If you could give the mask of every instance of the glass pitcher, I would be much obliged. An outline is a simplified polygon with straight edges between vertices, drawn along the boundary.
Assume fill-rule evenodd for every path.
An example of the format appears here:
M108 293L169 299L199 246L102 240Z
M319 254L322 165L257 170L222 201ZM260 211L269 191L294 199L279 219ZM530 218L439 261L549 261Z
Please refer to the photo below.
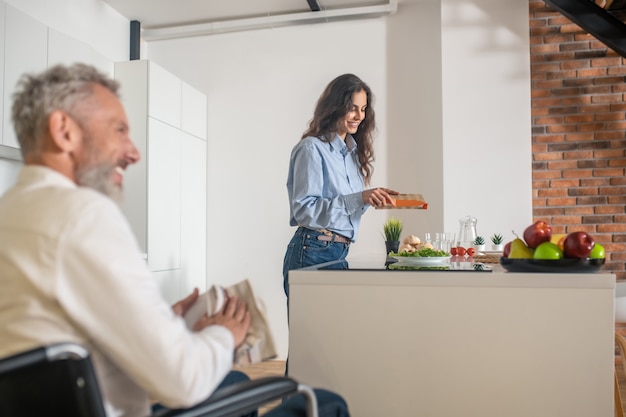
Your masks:
M458 236L457 245L466 248L472 247L473 243L477 236L476 227L477 219L469 215L459 220L460 224L460 227Z

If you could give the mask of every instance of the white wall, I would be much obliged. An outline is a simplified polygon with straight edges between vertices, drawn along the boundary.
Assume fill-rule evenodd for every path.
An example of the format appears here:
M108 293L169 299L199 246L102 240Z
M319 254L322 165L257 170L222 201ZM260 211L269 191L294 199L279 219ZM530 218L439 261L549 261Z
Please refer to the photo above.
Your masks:
M268 306L269 316L282 356L287 351L287 329L281 270L284 251L293 231L288 225L288 208L285 184L290 151L307 125L320 92L331 78L344 72L354 72L367 81L375 92L379 132L376 143L377 155L373 186L389 186L408 193L422 193L429 202L429 210L368 211L358 241L351 250L351 256L368 255L385 257L381 227L388 214L405 221L405 234L444 231L458 232L458 220L469 213L478 218L479 234L503 233L509 239L511 227L520 232L531 221L530 88L527 2L490 0L407 0L400 2L398 14L386 18L263 30L148 43L147 56L206 93L209 99L208 234L208 281L226 284L248 277Z
M289 211L285 184L291 148L298 142L310 119L316 102L323 89L331 79L343 73L352 72L363 78L375 93L375 107L380 130L375 142L377 158L373 186L386 186L386 94L387 68L385 64L385 19L376 19L314 26L303 26L149 43L148 57L207 93L209 105L208 162L208 283L228 284L249 277L258 296L264 300L281 355L285 357L287 350L286 302L282 288L282 261L287 244L294 230L288 224ZM358 243L352 249L353 253L378 253L384 257L384 244L380 233L387 212L371 210L365 215Z
M400 3L397 13L387 19L387 63L389 76L387 80L388 94L389 169L390 183L398 190L409 193L421 193L429 204L428 210L397 210L391 213L404 222L404 234L413 234L423 237L425 232L443 232L444 198L443 182L444 174L442 132L442 68L440 0L413 0Z
M529 48L528 3L515 0L443 0L442 5L442 71L444 195L444 229L458 233L460 218L470 214L478 219L477 232L487 239L494 233L502 233L507 241L513 239L512 228L520 235L532 221L530 65Z
M387 20L388 90L388 115L390 181L401 189L423 193L429 204L428 212L401 212L400 216L408 230L422 236L426 232L444 231L458 233L460 219L470 214L478 219L477 232L487 239L494 233L502 233L508 241L513 238L512 229L521 234L532 219L531 170L530 82L528 3L514 0L405 0L400 3L398 13Z
M4 2L22 11L50 27L58 31L90 45L102 55L114 62L128 60L129 56L130 31L129 20L122 16L103 1L98 0L4 0Z

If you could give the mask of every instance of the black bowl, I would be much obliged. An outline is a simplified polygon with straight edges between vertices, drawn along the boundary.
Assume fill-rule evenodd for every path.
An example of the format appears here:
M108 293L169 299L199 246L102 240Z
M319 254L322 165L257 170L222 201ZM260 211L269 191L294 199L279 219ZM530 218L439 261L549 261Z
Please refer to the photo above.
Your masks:
M566 258L559 260L546 260L524 259L513 259L501 257L500 264L507 270L511 272L531 272L554 273L591 273L599 271L605 263L605 259L590 259Z

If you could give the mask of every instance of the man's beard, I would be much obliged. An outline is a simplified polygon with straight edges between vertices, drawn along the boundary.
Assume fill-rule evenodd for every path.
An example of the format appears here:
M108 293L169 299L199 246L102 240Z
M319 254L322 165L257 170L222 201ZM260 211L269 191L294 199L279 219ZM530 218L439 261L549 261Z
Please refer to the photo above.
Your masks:
M76 175L78 185L88 187L100 192L114 200L120 206L123 200L123 195L121 187L113 183L112 176L117 166L101 165L97 165L81 169L79 169Z
M98 162L99 149L94 145L95 141L91 133L86 129L84 129L85 133L83 139L85 146L83 156L77 163L75 174L76 181L78 185L94 189L109 197L119 205L121 206L123 198L121 185L116 185L112 180L117 164L113 164L104 162Z

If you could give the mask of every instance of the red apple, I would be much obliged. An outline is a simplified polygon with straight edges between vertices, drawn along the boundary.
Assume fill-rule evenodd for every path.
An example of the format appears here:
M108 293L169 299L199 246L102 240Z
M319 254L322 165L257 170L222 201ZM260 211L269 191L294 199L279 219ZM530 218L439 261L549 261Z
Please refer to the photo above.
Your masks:
M544 221L540 220L529 226L524 230L523 235L524 240L529 248L534 249L540 244L551 240L552 232L550 224Z
M502 257L507 258L508 258L511 249L512 241L511 241L507 243L506 243L503 249L503 252Z
M581 258L585 259L588 258L595 244L594 239L587 233L583 231L578 231L567 234L563 243L563 249L565 257L572 258Z

